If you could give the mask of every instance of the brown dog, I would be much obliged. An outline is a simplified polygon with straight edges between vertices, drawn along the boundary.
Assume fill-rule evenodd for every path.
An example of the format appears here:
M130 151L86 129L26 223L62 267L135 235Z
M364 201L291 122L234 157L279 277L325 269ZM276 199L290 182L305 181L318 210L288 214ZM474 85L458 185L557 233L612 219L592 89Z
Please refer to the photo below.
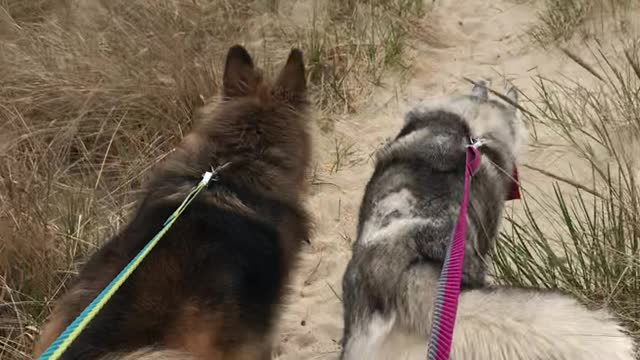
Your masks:
M302 242L308 239L309 221L302 204L306 171L310 160L305 73L302 53L294 48L276 81L271 85L264 81L246 50L240 46L233 46L227 55L223 83L223 99L214 111L207 112L177 150L158 167L146 188L146 194L129 224L90 259L68 292L59 301L35 348L38 357L66 327L161 228L164 222L208 170L229 163L209 186L201 192L139 267L63 355L63 359L269 359L271 355L271 333L293 264Z

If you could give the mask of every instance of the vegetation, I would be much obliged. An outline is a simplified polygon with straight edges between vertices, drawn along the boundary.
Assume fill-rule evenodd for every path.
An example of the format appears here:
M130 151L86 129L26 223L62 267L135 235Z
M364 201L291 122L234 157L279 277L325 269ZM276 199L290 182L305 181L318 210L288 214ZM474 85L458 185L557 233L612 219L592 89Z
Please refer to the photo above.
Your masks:
M612 52L619 57L606 55L608 49L595 45L592 59L581 59L571 55L574 60L593 76L594 86L539 78L537 84L539 102L534 103L530 121L558 134L583 162L582 166L592 169L591 179L578 182L550 174L558 181L552 198L528 199L522 216L511 215L499 241L495 261L496 273L502 283L513 285L546 288L559 288L577 296L583 302L594 307L606 306L615 312L636 337L640 334L640 197L637 178L640 162L637 151L640 138L640 65L637 48L632 45L622 50ZM543 210L534 213L531 204ZM592 67L585 65L594 62L599 65Z
M559 42L563 42L571 39L577 32L582 34L583 39L590 37L590 27L586 25L591 22L595 22L594 27L603 24L597 20L611 17L615 19L619 22L619 29L624 30L626 20L624 16L632 6L634 2L633 0L544 0L545 5L543 9L538 15L539 19L539 23L532 28L531 34L536 43L543 46L555 45Z

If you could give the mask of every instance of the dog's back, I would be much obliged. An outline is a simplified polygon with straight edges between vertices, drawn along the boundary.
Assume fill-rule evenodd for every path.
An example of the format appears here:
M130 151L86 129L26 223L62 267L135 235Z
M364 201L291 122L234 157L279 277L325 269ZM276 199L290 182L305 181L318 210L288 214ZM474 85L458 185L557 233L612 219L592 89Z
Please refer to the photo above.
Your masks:
M129 224L92 256L67 294L61 298L48 325L44 329L35 351L38 356L162 227L164 222L176 209L205 171L225 164L208 188L201 192L137 269L63 355L63 359L188 359L192 357L211 359L270 359L271 331L286 284L302 241L308 239L308 220L301 202L310 150L307 128L304 67L301 53L294 49L274 86L264 83L246 50L236 45L229 52L225 69L223 100L216 110L204 116L175 152L157 168L146 188L146 194Z
M518 360L565 359L630 359L630 341L604 313L588 311L571 298L557 294L521 289L488 289L485 284L487 261L496 239L504 204L514 185L512 176L519 149L525 140L525 132L513 105L488 99L486 87L475 86L472 95L446 99L411 111L399 135L379 152L374 173L367 186L360 211L357 240L343 280L343 291L345 324L342 359L425 359L435 296L440 271L462 198L466 147L472 138L479 138L482 163L472 180L463 281L452 351L453 360L484 359ZM510 89L506 96L513 102L518 101L515 89Z

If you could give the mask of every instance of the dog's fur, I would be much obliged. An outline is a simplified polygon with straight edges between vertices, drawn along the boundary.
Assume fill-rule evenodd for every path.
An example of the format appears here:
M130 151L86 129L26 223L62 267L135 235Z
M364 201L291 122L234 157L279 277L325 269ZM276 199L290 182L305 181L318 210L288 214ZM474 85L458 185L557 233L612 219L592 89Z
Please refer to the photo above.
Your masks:
M488 257L494 247L505 201L513 184L511 176L526 134L516 111L517 91L511 87L506 93L507 102L490 100L484 83L475 86L470 96L450 97L415 109L408 113L405 124L398 136L379 152L374 173L366 188L360 211L357 239L343 281L343 292L345 325L341 360L425 359L435 296L440 272L462 197L466 149L470 137L479 137L484 144L480 147L483 161L472 179L462 288L451 354L451 360L590 360L632 360L632 343L605 311L589 311L571 297L559 293L530 289L490 287L485 283Z
M274 84L266 83L243 46L233 46L227 55L223 83L223 98L215 110L205 113L181 144L155 171L137 211L128 225L91 257L70 289L59 301L34 350L37 357L104 287L161 228L163 223L199 181L204 172L228 162L207 189L201 192L135 272L63 355L63 359L252 359L271 359L272 330L290 273L301 245L309 236L308 216L302 205L306 172L310 160L305 71L301 51L294 49Z

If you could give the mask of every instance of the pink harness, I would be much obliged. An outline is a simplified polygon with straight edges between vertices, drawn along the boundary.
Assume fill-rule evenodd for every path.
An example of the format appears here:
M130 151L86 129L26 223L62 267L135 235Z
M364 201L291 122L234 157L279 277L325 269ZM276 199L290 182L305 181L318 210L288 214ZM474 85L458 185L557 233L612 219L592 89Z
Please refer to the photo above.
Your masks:
M452 242L449 247L445 258L439 282L438 291L434 306L434 312L430 338L428 346L428 360L449 360L453 333L456 317L464 260L465 240L467 228L467 212L470 188L471 177L478 170L481 160L481 154L478 149L480 143L472 138L471 145L467 146L463 196L458 217L454 229ZM507 200L520 199L517 168L514 165L513 184Z

